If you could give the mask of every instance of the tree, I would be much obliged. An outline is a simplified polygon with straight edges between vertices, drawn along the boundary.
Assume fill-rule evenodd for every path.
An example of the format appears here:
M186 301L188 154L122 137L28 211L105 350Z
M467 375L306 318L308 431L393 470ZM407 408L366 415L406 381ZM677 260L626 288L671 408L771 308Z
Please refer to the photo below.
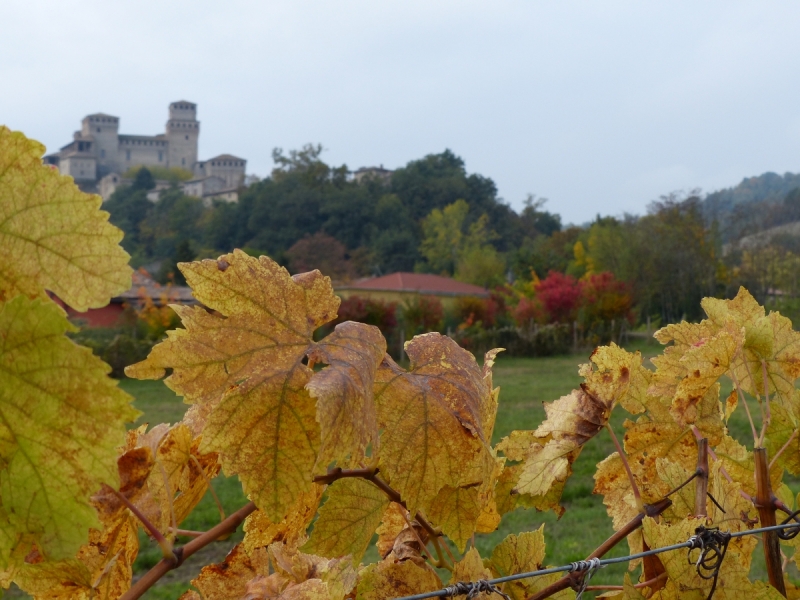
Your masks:
M326 234L320 232L311 236L307 236L295 243L286 253L289 260L289 267L292 273L306 272L317 269L328 274L336 280L349 280L353 274L353 269L344 245L334 238Z
M141 190L148 191L155 188L155 182L149 169L142 167L137 171L131 187L134 191Z

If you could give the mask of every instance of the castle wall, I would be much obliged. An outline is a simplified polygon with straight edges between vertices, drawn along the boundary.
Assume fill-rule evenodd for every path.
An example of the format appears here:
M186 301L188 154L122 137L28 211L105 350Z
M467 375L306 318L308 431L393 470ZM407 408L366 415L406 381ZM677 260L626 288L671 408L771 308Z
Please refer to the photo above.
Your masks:
M198 159L199 123L196 119L196 104L184 101L170 103L169 112L169 119L166 125L166 136L169 142L168 166L191 170Z
M201 163L202 174L207 177L217 177L224 180L227 188L234 188L243 184L246 167L246 160L229 155L221 155L221 156L210 159Z
M93 156L85 154L77 154L66 157L59 162L59 170L62 174L71 176L77 181L93 181L97 179L96 160Z
M121 135L119 139L117 161L119 165L118 172L123 173L134 166L168 166L169 142L161 136L143 136Z

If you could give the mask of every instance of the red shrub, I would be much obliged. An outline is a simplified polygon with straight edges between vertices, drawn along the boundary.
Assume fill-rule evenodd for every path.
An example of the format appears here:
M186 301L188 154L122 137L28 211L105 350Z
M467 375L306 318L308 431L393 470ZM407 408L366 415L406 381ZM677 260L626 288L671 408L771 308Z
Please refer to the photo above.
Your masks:
M545 312L540 302L536 299L531 299L522 297L513 311L513 317L516 323L520 326L524 326L528 325L532 322L543 323L546 319Z
M535 287L536 297L540 302L546 313L549 322L569 323L575 320L581 303L582 295L581 285L574 277L550 270L547 277L539 282Z
M627 319L632 323L633 315L631 310L633 302L630 291L630 287L626 282L615 279L614 275L609 272L604 272L592 275L583 283L582 288L584 304L584 314L588 326L598 322Z
M396 303L377 300L356 296L352 296L342 301L334 325L348 320L377 326L386 337L397 326L396 313Z

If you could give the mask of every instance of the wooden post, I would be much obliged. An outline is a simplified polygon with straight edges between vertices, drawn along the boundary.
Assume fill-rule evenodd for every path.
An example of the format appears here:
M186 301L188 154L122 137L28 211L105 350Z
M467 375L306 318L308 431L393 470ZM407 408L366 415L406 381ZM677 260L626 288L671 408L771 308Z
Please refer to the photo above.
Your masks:
M703 438L698 441L698 451L697 470L699 474L696 478L695 515L699 517L707 517L707 499L709 471L708 456L708 442L707 438Z
M756 500L755 504L759 514L760 527L769 527L777 524L776 516L775 497L772 490L769 475L767 448L754 448L756 489ZM775 588L785 597L787 596L783 578L780 546L777 531L771 531L762 533L762 538L767 569L770 584Z

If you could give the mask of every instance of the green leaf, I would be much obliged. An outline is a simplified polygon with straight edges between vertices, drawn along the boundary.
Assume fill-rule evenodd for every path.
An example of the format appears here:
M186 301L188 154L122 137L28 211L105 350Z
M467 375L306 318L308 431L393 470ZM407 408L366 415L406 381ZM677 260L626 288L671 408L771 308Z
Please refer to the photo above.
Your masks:
M118 486L117 447L125 442L124 422L134 420L139 414L129 404L131 400L107 375L109 368L88 349L77 346L63 334L72 328L60 308L48 301L18 296L6 304L0 304L0 471L0 547L0 564L7 562L12 551L25 534L34 540L44 558L61 559L72 556L87 539L89 527L101 528L97 515L88 498L104 484Z

